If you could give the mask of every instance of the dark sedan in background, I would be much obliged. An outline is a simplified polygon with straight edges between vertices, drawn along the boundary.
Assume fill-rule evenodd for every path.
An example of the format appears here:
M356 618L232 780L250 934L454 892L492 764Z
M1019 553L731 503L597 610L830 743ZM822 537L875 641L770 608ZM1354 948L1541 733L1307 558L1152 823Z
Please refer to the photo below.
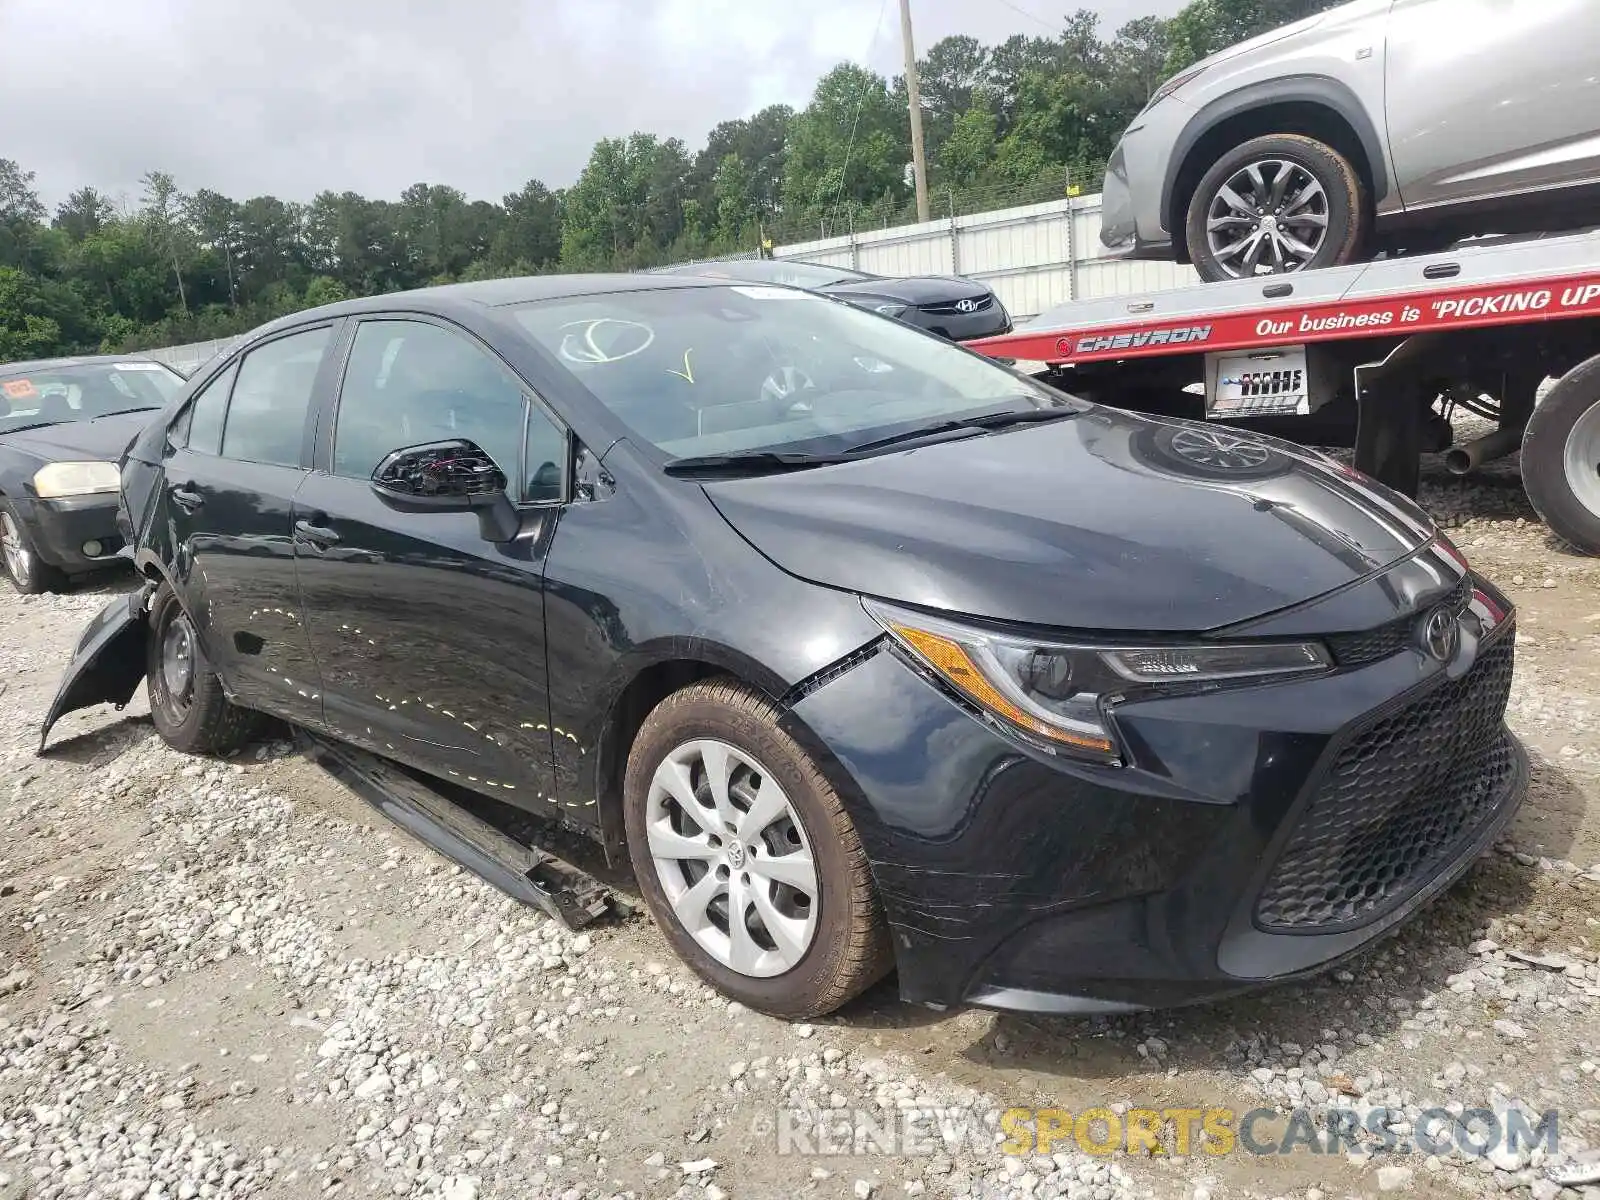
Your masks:
M751 1007L796 1017L830 1012L895 966L902 996L924 1003L1084 1013L1192 1001L1318 970L1391 930L1465 871L1506 825L1524 793L1527 759L1504 724L1514 649L1513 611L1410 503L1308 451L1246 437L1257 453L1222 461L1189 442L1194 427L1086 404L906 325L793 288L632 274L486 281L341 303L281 319L207 367L129 449L121 480L145 588L113 602L88 629L45 724L96 702L124 703L147 675L154 726L170 746L206 754L238 748L262 712L388 764L389 795L414 797L423 780L453 808L562 823L628 864L664 937L705 980ZM435 800L411 800L407 826L519 895L529 860L488 861L481 827L449 826Z
M798 287L852 303L954 341L964 341L1011 332L1013 324L1007 311L993 290L968 278L939 276L880 277L840 267L789 260L760 259L678 265L660 269L658 273Z
M160 362L128 357L83 357L0 364L0 545L6 577L19 592L34 593L61 588L74 575L115 563L123 542L115 523L119 487L118 459L137 433L182 387L183 377Z

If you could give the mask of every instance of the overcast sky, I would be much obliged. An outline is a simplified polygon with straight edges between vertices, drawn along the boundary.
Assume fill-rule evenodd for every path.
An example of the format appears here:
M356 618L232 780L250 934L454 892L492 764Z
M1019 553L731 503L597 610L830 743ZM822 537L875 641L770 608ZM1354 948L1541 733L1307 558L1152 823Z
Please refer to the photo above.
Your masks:
M136 199L140 175L152 168L170 171L185 191L208 186L239 199L262 193L303 200L326 188L391 198L417 180L455 185L474 198L496 199L534 176L555 187L572 183L597 138L639 130L683 138L694 150L714 124L778 101L802 105L819 75L840 59L864 60L889 76L901 67L897 0L227 0L0 0L0 156L19 160L51 206L84 183ZM1080 3L1102 12L1105 37L1131 17L1176 11L1180 0L913 0L919 52L947 34L968 33L992 43L1014 33L1049 34Z

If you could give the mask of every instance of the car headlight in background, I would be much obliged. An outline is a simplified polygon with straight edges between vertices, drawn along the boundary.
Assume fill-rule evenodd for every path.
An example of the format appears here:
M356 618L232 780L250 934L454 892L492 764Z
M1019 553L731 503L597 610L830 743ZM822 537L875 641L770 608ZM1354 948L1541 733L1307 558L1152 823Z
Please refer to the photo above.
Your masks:
M1146 111L1170 96L1197 78L1209 68L1202 66L1179 73L1158 87L1151 97L1146 106Z
M35 473L32 483L35 493L42 498L57 498L117 492L120 486L120 474L115 462L64 462L48 464Z
M908 305L897 303L874 303L872 306L874 311L881 315L893 318L898 318L908 309Z
M1106 708L1132 690L1146 686L1198 684L1304 675L1329 670L1332 661L1324 647L1314 642L1239 643L1208 645L1099 646L1045 643L979 629L866 600L866 609L914 658L985 713L1046 750L1105 764L1121 763L1118 745L1105 715Z

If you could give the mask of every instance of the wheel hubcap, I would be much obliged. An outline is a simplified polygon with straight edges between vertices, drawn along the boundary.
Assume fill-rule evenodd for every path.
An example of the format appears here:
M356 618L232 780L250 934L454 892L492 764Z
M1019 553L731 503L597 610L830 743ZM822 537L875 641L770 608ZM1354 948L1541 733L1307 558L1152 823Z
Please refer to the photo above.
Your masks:
M762 764L728 743L706 739L687 742L671 752L654 772L646 805L646 834L654 870L678 922L718 963L749 977L773 977L794 968L804 957L815 937L820 895L814 858L799 816L785 792Z
M19 583L24 583L30 578L32 571L32 555L23 539L21 532L11 513L0 514L0 547L8 573Z
M1564 452L1564 473L1568 487L1578 501L1592 514L1600 517L1600 404L1595 404L1581 415L1569 433Z
M1208 206L1206 234L1211 257L1225 272L1234 277L1289 273L1304 269L1322 249L1328 236L1329 206L1326 190L1304 166L1283 160L1264 160L1252 163L1229 177Z
M194 659L195 649L194 632L187 616L180 613L170 622L163 638L161 668L163 683L171 702L180 709L187 707L192 690L195 668Z

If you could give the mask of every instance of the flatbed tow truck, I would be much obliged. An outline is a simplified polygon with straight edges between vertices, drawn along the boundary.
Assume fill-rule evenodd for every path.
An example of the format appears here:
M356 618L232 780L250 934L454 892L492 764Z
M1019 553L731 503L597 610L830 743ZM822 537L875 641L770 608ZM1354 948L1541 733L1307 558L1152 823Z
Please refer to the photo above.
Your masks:
M1534 507L1554 533L1579 550L1600 555L1600 230L1562 236L1477 242L1436 254L1072 303L1047 311L1011 334L967 343L976 351L1033 367L1042 380L1091 401L1153 414L1205 419L1211 427L1173 447L1219 469L1261 447L1228 429L1270 434L1310 446L1354 448L1354 467L1409 496L1417 494L1422 454L1445 452L1447 468L1458 475L1520 450L1524 486ZM1459 409L1496 423L1495 431L1465 444L1455 444L1450 417Z

